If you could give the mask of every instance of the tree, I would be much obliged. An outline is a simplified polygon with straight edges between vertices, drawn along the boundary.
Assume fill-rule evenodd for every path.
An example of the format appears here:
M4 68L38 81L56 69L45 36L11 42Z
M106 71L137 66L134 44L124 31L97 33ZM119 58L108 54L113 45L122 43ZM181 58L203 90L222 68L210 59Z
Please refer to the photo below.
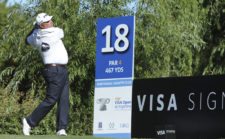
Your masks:
M7 14L9 10L10 9L6 7L6 1L2 2L0 0L0 10L1 8L0 15L0 20L1 18L0 25L0 33L2 34L3 29L7 24Z
M9 10L10 9L6 7L6 1L0 1L0 10L1 8L0 13L0 20L1 18L0 23L0 32L1 36L0 34L0 40L3 40L3 31L4 29L7 25L8 24L7 19L7 14ZM3 60L0 59L0 65L2 62L1 61ZM0 47L0 49L4 49L2 48Z
M205 44L202 38L204 31L204 27L206 15L207 10L206 10L200 6L198 1L194 0L187 1L183 0L151 0L153 1L140 0L138 5L137 18L136 49L136 71L135 76L139 78L159 77L178 76L187 76L199 74L198 70L201 65L199 52L204 48Z
M209 9L208 13L207 24L208 22L207 30L204 36L204 40L207 44L208 47L206 49L206 57L205 63L204 74L224 74L225 70L225 57L224 53L225 49L225 38L224 40L225 34L225 1L221 0L211 0L213 1L208 0L204 0L203 7L207 8Z

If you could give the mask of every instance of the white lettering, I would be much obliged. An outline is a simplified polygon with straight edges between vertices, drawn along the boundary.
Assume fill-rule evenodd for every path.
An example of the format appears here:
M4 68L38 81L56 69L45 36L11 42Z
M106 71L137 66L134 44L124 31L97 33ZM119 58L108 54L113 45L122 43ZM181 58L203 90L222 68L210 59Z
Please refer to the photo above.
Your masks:
M160 106L157 106L157 111L162 111L164 108L164 104L162 100L164 97L163 93L162 95L161 93L159 96L158 94L157 101Z
M140 95L137 96L138 103L139 111L143 111L144 106L146 97L146 95L144 95L142 101Z
M163 130L161 130L156 132L158 133L156 134L161 135L165 135L165 131Z
M210 107L209 102L211 94L212 95L216 95L216 93L214 92L210 92L210 93L207 97L207 105L210 110L214 110L216 107L216 100L212 100L211 102L213 102L214 106L212 107Z
M225 93L223 91L222 93L222 111L224 108L224 103Z
M175 134L177 132L174 130L166 130L166 133L171 134Z
M191 98L192 95L196 95L194 93L190 93L189 96L189 101L193 104L192 107L190 107L187 109L191 111L194 110L195 106L195 104L193 100Z
M172 110L170 109L173 108L175 112L176 110L177 112L177 107L175 94L171 94L170 101L169 99L169 104L167 110L168 111Z
M200 93L200 111L202 108L202 93Z
M149 102L150 100L149 105L149 111L152 111L153 109L153 95L150 95L150 99Z
M192 92L188 94L188 103L187 110L190 111L198 110L201 111L205 109L208 110L225 110L225 92L215 93L217 92L212 91L211 92L197 93ZM176 94L170 94L170 97L167 92L168 95L162 94L149 94L137 95L138 107L138 108L140 112L144 111L144 107L146 107L145 110L152 111L178 111L179 104L178 106L177 102L177 98ZM114 103L118 104L121 102L116 102Z

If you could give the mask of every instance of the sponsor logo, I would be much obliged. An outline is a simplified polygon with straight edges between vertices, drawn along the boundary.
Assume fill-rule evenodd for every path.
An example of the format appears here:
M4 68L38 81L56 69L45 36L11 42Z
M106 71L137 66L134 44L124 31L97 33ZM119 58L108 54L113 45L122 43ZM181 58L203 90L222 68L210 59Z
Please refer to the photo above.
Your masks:
M122 127L124 129L125 128L129 128L129 126L130 128L129 123L121 123L119 124L121 129Z
M98 129L102 129L102 122L99 122L98 125Z
M107 109L107 104L111 103L110 102L110 99L108 98L100 98L98 99L97 99L96 103L99 104L99 110L102 111L106 111Z
M109 129L115 129L115 123L114 122L110 122L109 125Z
M175 134L177 132L174 130L158 130L157 133L158 136L162 136L168 134Z
M118 111L131 110L131 103L132 105L131 100L127 100L123 99L120 97L116 97L115 100L114 105L114 109Z
M166 134L165 130L159 130L158 132L157 130L157 135L165 135Z
M192 111L199 110L197 111L208 110L212 111L215 110L224 110L225 108L225 94L224 90L223 92L210 91L212 92L206 92L204 93L200 92L194 93L196 92L192 92L188 94L187 93L187 97L185 97L188 105L187 109L188 111ZM163 94L149 94L137 95L137 100L138 108L139 112L146 111L178 111L179 104L177 103L177 99L180 99L178 95L178 98L175 93L171 93L170 96ZM119 101L115 103L121 103Z
M178 109L176 98L176 95L175 94L171 94L169 98L169 102L167 103L165 103L165 98L167 97L163 94L159 94L155 96L152 94L148 95L146 94L142 96L141 95L137 95L137 99L139 111L142 112L144 108L145 104L146 105L150 108L147 110L152 111L154 110L159 111L164 111L162 110L171 111L177 111ZM156 104L154 105L153 101L156 101L157 102L157 106ZM149 104L146 104L147 101L149 101ZM150 98L147 98L148 97Z

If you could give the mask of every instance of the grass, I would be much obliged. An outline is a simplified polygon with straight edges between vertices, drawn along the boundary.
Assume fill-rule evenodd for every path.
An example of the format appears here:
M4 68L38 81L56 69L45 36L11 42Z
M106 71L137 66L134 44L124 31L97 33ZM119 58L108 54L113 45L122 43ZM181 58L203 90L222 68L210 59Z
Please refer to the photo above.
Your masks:
M108 138L98 138L90 136L74 136L70 135L68 136L64 136L48 135L33 135L29 136L17 135L0 135L0 139L110 139Z

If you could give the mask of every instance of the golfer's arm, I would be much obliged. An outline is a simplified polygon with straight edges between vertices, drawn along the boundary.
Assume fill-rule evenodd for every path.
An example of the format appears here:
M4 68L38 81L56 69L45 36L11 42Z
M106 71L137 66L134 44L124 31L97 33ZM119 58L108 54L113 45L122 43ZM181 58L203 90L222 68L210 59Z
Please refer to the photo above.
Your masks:
M28 45L30 44L28 40L28 37L32 34L35 29L36 28L33 28L26 37L25 40L25 44Z
M28 40L28 37L32 34L35 29L38 29L38 25L35 24L33 28L28 34L25 39L25 44L29 45L30 44Z

